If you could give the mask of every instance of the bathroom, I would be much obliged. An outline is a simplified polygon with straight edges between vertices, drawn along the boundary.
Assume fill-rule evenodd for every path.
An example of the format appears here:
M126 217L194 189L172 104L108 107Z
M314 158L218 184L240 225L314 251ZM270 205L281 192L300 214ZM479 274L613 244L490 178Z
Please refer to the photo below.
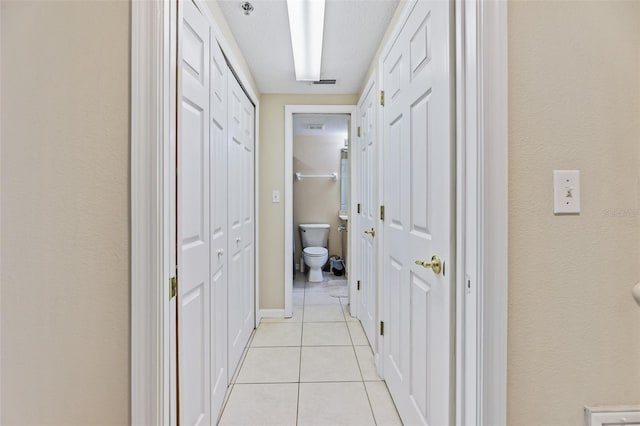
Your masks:
M294 288L302 286L327 286L335 289L334 293L347 297L346 264L347 251L348 169L348 149L350 118L349 114L293 114L293 168L294 174L293 197L293 241Z

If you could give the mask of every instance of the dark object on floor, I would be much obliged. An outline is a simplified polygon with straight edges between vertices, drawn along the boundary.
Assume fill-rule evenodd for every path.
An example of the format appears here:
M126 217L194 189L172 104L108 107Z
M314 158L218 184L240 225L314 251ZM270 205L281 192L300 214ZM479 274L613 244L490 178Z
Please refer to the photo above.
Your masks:
M332 256L330 260L331 268L331 270L335 276L341 276L344 274L345 270L344 260L341 257L337 256Z

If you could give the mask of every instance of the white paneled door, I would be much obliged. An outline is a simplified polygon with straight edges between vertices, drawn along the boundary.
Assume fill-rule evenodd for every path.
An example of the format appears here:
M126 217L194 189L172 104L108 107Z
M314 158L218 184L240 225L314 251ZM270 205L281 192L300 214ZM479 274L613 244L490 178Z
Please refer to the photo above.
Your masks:
M254 328L254 303L255 299L254 286L254 231L255 227L254 206L254 107L235 78L228 76L228 147L229 151L228 188L228 234L229 262L228 327L228 339L229 371L235 371L245 347Z
M229 71L221 49L213 39L211 43L210 72L211 77L210 108L210 187L211 191L210 208L210 224L211 246L210 254L211 304L212 309L211 320L211 390L212 412L215 417L221 410L230 377L227 348L228 340L228 274L227 256L228 249L227 214L227 172L228 168L227 157L228 146L227 131L227 91Z
M209 23L191 1L179 2L179 38L181 42L178 49L179 79L178 120L178 224L177 228L178 256L178 372L180 425L206 425L211 423L211 403L210 399L211 383L210 328L211 296L209 258L210 248L209 216L210 212L209 198L210 190L209 161L209 90L210 86L209 65Z
M446 425L450 423L450 356L451 352L450 307L453 268L448 268L452 258L451 180L452 144L452 85L450 53L451 46L450 29L451 15L450 2L436 1L417 1L390 51L383 59L383 85L386 103L383 108L385 236L384 260L384 343L383 358L385 379L404 423L412 425ZM427 265L436 254L444 264L440 271Z
M377 289L376 266L377 240L375 236L377 221L378 204L377 199L378 190L377 184L376 109L377 96L375 83L368 85L362 100L358 107L359 135L356 147L358 151L356 155L358 178L358 190L361 207L358 219L359 263L359 273L360 289L358 295L358 316L372 348L376 348L376 319Z

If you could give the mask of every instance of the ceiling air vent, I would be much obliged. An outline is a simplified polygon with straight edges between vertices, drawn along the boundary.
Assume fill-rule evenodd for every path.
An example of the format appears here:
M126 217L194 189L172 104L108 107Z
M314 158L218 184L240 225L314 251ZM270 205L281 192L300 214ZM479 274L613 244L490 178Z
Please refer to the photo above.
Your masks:
M320 79L322 80L312 82L315 85L334 85L336 84L336 80L334 79Z
M324 124L308 124L307 127L308 130L324 130L325 126Z

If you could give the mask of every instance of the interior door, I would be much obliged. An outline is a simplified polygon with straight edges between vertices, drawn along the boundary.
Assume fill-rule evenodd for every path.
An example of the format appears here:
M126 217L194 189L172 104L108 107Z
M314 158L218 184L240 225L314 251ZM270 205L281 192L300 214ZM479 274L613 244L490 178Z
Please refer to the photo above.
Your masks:
M191 0L179 2L179 35L178 64L179 79L177 160L178 164L178 207L177 230L178 252L178 368L180 425L202 425L211 423L210 378L210 272L209 263L210 243L209 220L209 118L209 23Z
M210 255L211 305L212 309L211 326L211 352L212 356L211 387L212 415L215 420L221 411L229 379L227 346L228 342L228 317L227 305L228 301L227 230L227 160L228 149L227 138L227 88L228 68L222 51L212 36L210 69L211 81L210 108L210 186L211 190L210 209L210 222L211 248Z
M375 236L378 206L377 197L377 179L376 114L376 104L377 96L375 84L370 84L361 102L358 106L358 115L360 135L357 139L357 148L359 152L357 156L359 176L358 175L359 196L361 207L361 213L358 219L358 238L360 249L359 275L360 289L358 296L359 307L357 312L366 335L372 348L376 349L376 313L377 293L376 264L377 240Z
M228 150L228 215L229 281L228 306L229 330L228 334L229 344L229 372L234 372L254 328L254 302L255 298L254 287L254 229L255 224L254 209L254 108L236 79L229 74L228 81Z
M405 424L449 425L450 397L450 318L453 264L451 243L452 167L452 96L450 19L451 15L450 2L432 1L417 1L401 32L383 61L383 84L385 93L384 118L384 196L385 200L384 295L384 371L387 384ZM435 254L446 264L439 273L427 264Z

